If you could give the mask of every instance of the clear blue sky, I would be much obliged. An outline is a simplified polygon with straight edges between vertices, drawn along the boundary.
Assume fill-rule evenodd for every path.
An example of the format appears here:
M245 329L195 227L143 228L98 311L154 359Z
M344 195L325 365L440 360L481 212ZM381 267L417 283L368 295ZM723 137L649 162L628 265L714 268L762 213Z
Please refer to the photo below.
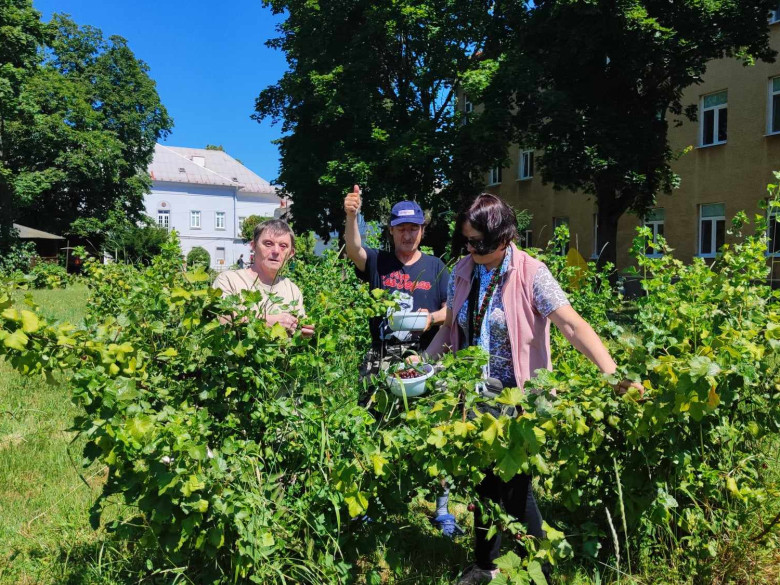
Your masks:
M147 63L163 103L174 120L172 133L163 144L201 148L208 144L222 144L228 152L266 180L273 181L278 173L278 148L270 142L279 137L281 124L272 127L269 120L261 124L249 119L254 110L254 100L262 89L278 80L286 69L284 53L266 48L263 42L276 36L275 25L282 20L261 5L261 0L184 1L158 0L32 0L46 22L54 12L70 14L79 25L91 25L101 29L105 36L118 35L125 38L137 57Z

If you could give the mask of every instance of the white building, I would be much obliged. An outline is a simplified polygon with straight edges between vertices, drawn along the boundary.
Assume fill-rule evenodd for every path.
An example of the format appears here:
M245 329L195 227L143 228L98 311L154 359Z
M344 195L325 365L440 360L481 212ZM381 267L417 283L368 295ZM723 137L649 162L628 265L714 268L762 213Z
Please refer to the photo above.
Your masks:
M277 195L274 187L223 151L166 146L157 143L153 160L148 169L152 182L151 192L144 197L146 213L167 229L174 229L179 233L183 254L187 254L193 247L200 246L210 253L212 269L222 270L236 263L240 255L248 262L250 254L249 245L244 243L240 236L240 227L244 219L251 215L273 217L284 203Z

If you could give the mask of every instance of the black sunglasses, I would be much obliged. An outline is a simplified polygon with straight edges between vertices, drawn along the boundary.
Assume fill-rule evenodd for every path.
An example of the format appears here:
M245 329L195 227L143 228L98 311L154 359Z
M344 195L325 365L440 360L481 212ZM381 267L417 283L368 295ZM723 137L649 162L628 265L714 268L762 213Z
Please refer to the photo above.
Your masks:
M480 255L486 255L496 251L501 243L491 240L482 240L466 239L466 243L473 249L475 254Z

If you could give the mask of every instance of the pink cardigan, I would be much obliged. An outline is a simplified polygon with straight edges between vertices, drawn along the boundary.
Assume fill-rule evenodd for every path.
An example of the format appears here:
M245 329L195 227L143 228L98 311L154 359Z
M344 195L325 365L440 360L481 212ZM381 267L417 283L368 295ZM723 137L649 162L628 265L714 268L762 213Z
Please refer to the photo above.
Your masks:
M511 244L512 254L511 264L508 268L502 291L502 296L511 348L515 378L519 387L523 388L525 381L531 378L537 369L551 369L549 324L549 320L538 313L533 307L533 282L537 271L543 264ZM450 330L450 345L454 350L461 347L461 333L457 323L457 315L469 295L474 262L469 254L460 260L453 271L452 276L455 280L452 313L454 322Z

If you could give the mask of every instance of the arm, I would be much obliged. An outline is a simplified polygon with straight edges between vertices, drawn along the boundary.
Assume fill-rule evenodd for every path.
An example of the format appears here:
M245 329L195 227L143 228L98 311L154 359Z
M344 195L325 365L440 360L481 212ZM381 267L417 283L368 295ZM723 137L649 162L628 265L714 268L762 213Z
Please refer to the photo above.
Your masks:
M453 325L453 317L451 309L447 308L446 303L442 310L445 312L444 324L439 329L437 333L427 348L422 355L429 361L435 361L441 358L443 354L452 350L449 343L451 328ZM442 311L436 311L433 315L440 313Z
M357 216L361 205L360 190L358 185L355 185L352 192L347 195L344 201L344 207L346 214L345 239L345 244L347 257L353 262L359 271L364 272L366 267L367 255L365 251L362 247L362 243L358 228L358 223Z
M550 319L562 333L567 340L582 354L597 366L601 372L608 375L616 372L617 366L599 337L590 325L569 305L564 305L549 314ZM616 387L619 392L624 393L629 387L633 387L639 391L641 397L645 391L641 385L623 379Z

